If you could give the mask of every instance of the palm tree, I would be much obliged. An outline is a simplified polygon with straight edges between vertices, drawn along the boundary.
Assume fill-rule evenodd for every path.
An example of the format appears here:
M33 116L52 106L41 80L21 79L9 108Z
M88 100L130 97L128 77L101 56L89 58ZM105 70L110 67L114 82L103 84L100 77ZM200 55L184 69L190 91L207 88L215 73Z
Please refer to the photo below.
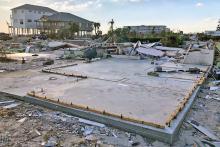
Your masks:
M96 36L98 36L99 29L101 25L99 24L101 23L94 23L94 28Z

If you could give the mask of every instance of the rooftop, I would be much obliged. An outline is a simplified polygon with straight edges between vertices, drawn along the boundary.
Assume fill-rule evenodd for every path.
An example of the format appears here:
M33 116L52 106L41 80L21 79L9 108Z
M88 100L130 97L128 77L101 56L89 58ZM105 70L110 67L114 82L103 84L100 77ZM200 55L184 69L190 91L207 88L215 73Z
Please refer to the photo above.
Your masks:
M27 4L25 4L11 9L12 10L22 9L33 10L43 11L48 12L54 13L58 12L50 8L42 6Z
M90 21L85 19L78 16L74 15L70 13L63 12L59 12L54 14L50 16L49 15L47 19L51 21L64 21L71 22L69 21L78 22L92 22Z

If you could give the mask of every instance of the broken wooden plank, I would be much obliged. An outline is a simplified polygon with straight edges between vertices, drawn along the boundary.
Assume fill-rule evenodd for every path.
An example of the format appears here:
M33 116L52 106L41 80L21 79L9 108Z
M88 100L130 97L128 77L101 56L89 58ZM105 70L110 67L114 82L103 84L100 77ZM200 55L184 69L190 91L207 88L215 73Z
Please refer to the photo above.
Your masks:
M15 100L10 100L12 101L2 101L0 102L0 106L10 104L15 102Z
M4 106L2 107L5 109L10 109L18 106L19 105L21 104L19 103L12 103L12 104Z
M216 135L206 128L200 125L197 121L193 120L188 120L187 122L193 126L195 128L204 134L208 137L213 140L217 140L216 141L220 139L216 136Z

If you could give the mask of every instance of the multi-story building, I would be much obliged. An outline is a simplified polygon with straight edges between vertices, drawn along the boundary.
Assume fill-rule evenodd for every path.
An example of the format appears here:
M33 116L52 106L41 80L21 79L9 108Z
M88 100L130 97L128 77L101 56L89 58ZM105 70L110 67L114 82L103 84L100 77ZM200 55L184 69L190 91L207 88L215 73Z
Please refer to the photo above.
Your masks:
M218 37L220 37L220 21L219 19L219 23L217 27L216 31L205 31L205 34L208 35Z
M220 31L205 31L205 34L208 35L217 37L220 36Z
M12 13L11 14L11 24L9 27L11 36L12 35L29 35L38 34L42 32L51 33L57 33L59 29L61 29L65 27L70 23L75 23L79 25L79 33L77 34L84 35L85 35L92 32L93 30L93 22L89 21L85 19L69 13L59 12L56 11L47 7L38 6L34 5L27 4L11 9Z
M11 14L11 28L10 26L11 31L10 31L12 35L21 35L38 34L39 32L39 30L37 28L36 22L44 15L50 16L58 12L54 10L47 7L38 6L34 5L27 4L11 9L12 13Z
M37 22L37 28L45 32L52 33L56 33L61 29L66 27L72 23L74 23L78 25L79 26L79 30L78 35L82 36L86 35L90 35L92 33L93 29L93 22L90 21L72 14L63 12L59 12L49 16L44 16L40 19Z
M149 26L143 25L139 25L141 26L126 26L123 28L127 28L131 31L129 32L134 32L138 34L157 34L161 33L165 31L165 32L169 32L170 30L170 29L163 25L147 25Z

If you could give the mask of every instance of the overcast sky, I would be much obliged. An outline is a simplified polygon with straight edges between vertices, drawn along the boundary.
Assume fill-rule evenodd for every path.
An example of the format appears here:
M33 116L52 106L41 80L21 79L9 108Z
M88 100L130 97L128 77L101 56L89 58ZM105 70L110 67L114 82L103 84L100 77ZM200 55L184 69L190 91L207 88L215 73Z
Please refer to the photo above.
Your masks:
M7 32L6 21L10 21L9 17L11 8L19 6L23 4L34 4L49 7L58 11L68 12L85 18L89 20L101 23L101 28L105 33L109 28L108 22L113 18L115 21L115 27L121 27L125 25L166 25L173 30L182 30L185 32L202 32L206 30L215 30L217 25L218 19L220 19L220 15L219 11L220 7L220 0L61 0L38 0L34 1L26 0L0 0L0 32Z

